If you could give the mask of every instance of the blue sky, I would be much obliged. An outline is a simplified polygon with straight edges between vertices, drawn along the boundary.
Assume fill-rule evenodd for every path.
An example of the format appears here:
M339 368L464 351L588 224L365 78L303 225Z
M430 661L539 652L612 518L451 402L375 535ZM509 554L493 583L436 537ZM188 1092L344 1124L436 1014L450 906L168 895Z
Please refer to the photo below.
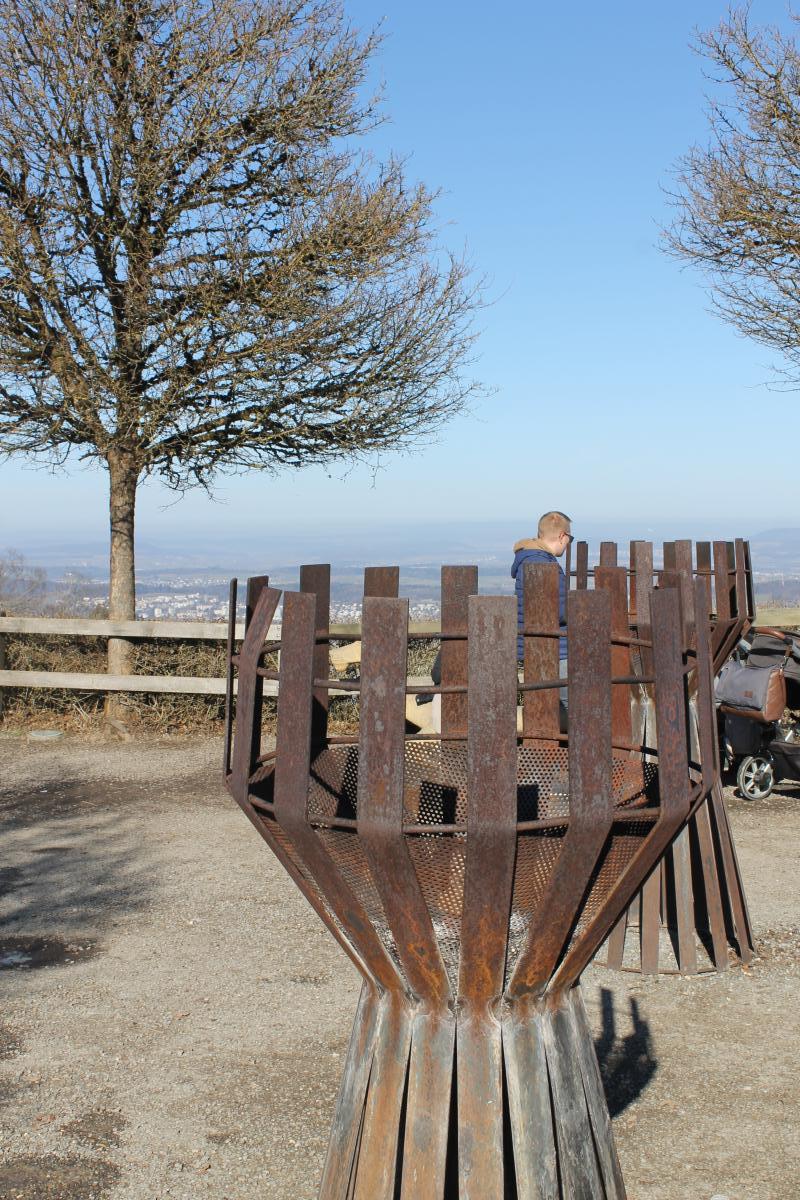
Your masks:
M558 506L580 521L619 520L731 521L731 534L767 526L800 524L791 451L777 452L775 469L750 463L748 430L767 413L790 418L798 400L765 387L771 377L769 352L742 339L710 312L701 277L666 257L658 247L658 226L669 218L664 193L672 166L692 142L706 141L703 64L690 48L693 28L714 26L725 13L725 3L693 2L547 5L404 1L391 5L354 0L345 4L353 23L365 29L381 21L385 39L374 64L376 79L384 79L387 122L369 142L378 158L391 150L408 157L408 176L443 190L437 207L445 245L466 249L478 272L489 276L492 304L480 315L474 374L492 393L442 431L438 443L415 455L387 457L377 475L364 468L222 479L217 505L196 491L172 506L173 496L153 483L140 489L139 535L172 537L331 521L381 523L518 518L522 534L541 510ZM3 466L0 491L4 544L23 546L25 533L106 534L106 475L77 468L57 477L14 464ZM753 0L752 19L788 25L784 3Z

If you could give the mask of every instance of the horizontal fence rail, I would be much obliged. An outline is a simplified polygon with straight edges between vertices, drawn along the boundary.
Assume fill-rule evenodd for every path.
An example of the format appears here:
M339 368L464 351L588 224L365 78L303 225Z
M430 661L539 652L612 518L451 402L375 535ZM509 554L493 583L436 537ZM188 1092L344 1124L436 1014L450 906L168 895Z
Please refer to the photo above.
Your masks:
M227 637L227 621L133 620L128 621L87 618L46 618L15 616L0 616L0 634L17 634L51 636L61 635L70 636L121 637L137 640L151 640L156 639L225 641ZM329 635L334 640L358 639L361 635L361 623L331 624ZM408 625L411 638L439 634L441 627L439 621L412 622ZM236 640L244 636L244 623L236 623ZM268 636L273 636L273 629Z
M224 642L227 637L227 622L164 620L127 621L87 618L45 618L21 616L0 616L0 689L43 688L64 690L208 695L225 695L225 678L158 675L114 675L99 673L13 670L5 669L4 640L9 635L91 637L121 637L136 641L167 640ZM354 641L361 637L361 623L342 623L330 625L329 636L332 641ZM409 622L410 638L436 636L442 631L439 620ZM777 626L780 610L764 610L756 615L759 623ZM265 679L264 696L277 696L277 683ZM431 682L429 677L412 677L408 682L421 685ZM235 637L239 640L244 636L244 623L237 623ZM280 638L280 626L269 630L268 639ZM331 690L332 695L348 694L349 689ZM784 619L781 625L790 626L791 622Z
M126 621L86 618L43 618L0 615L0 668L3 664L3 641L7 635L92 637L121 637L144 641L163 639L225 642L227 638L227 622L173 621ZM114 675L101 673L15 670L0 669L0 689L40 688L85 691L219 695L225 694L225 677L208 677L153 675ZM358 640L361 634L361 623L331 624L329 634L331 640ZM438 620L409 623L410 637L434 636L441 631ZM269 680L264 682L264 696L277 696L277 683ZM408 681L419 686L430 682L430 677L414 676ZM280 638L280 625L269 630L268 639ZM244 623L236 625L236 640L244 636ZM332 696L350 694L348 689L331 689Z
M0 670L0 688L44 688L87 691L106 691L225 695L225 678L211 677L123 675L13 670ZM278 681L265 680L263 684L263 695L274 698L278 693ZM409 676L408 685L420 686L431 685L431 676ZM352 689L331 688L329 694L333 696L352 695Z

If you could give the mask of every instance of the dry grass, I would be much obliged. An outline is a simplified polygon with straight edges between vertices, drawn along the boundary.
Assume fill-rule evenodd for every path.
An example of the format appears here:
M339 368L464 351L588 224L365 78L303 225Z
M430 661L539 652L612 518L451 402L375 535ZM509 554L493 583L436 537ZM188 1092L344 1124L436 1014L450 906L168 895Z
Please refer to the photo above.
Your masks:
M768 626L787 629L795 629L800 628L800 607L758 607L756 613L756 624L760 626Z
M103 692L40 688L20 688L4 690L3 723L7 728L36 726L62 728L69 732L88 731L102 726L105 697ZM212 733L221 726L224 713L224 697L218 696L124 693L120 698L125 722L131 729L161 733ZM106 670L106 641L102 638L57 636L37 637L12 635L7 638L6 661L8 669L69 672L101 673ZM225 644L195 641L165 640L134 642L132 673L148 675L223 677L225 663Z
M56 728L73 733L88 733L104 729L104 692L40 688L20 688L3 690L2 724L5 729ZM125 725L134 733L169 734L213 734L222 730L225 697L181 694L124 693L119 696ZM106 671L106 642L104 638L57 636L50 637L9 635L6 644L7 669L99 673ZM224 677L226 652L224 643L159 639L134 643L132 673L146 675ZM331 697L330 710L330 732L337 735L352 733L358 729L358 696ZM415 640L409 643L408 670L411 675L429 674L439 643ZM276 724L276 701L268 698L264 700L263 725L265 732L274 733ZM353 669L332 673L333 678L355 678L358 672ZM266 656L265 665L276 670L277 656Z

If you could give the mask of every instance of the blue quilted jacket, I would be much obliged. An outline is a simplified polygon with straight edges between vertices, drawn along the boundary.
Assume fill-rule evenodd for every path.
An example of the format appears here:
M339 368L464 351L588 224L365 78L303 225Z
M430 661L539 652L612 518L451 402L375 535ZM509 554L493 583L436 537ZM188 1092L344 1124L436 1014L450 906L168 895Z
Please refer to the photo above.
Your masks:
M526 563L547 562L557 564L559 571L559 625L566 628L566 602L567 582L563 571L556 557L546 550L538 546L534 539L518 543L515 547L515 555L510 574L514 579L518 610L518 628L523 629L523 568ZM562 636L559 640L559 657L563 660L567 658L567 638ZM521 635L518 639L518 659L523 659L523 639Z

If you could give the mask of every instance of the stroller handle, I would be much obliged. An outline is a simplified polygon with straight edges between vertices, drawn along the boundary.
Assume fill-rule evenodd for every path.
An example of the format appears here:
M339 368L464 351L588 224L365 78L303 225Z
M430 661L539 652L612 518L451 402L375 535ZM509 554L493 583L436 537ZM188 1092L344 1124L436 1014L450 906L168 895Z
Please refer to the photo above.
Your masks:
M787 661L790 657L796 662L800 663L800 648L792 635L782 630L770 627L751 627L750 636L768 636L784 643L784 656ZM752 642L743 638L738 641L736 648L746 659L753 649Z

